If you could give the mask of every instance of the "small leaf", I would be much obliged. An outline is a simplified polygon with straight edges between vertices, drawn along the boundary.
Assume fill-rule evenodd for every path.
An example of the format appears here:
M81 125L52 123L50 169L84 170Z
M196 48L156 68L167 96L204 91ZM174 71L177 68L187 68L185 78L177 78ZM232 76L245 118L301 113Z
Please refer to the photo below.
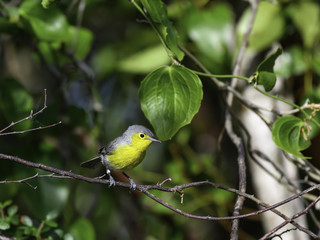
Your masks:
M140 88L139 95L142 109L145 115L152 125L155 130L157 136L162 140L170 139L180 128L190 123L194 116L199 110L203 94L201 81L198 76L186 68L181 66L174 65L159 68L148 75L146 77L142 82Z
M253 82L257 84L258 85L263 85L266 91L271 91L275 85L276 81L276 76L274 73L273 67L275 62L277 58L282 52L281 48L278 48L275 52L268 57L261 63L259 65L256 72L253 75Z
M15 215L16 214L18 210L18 206L14 205L8 208L8 215L11 216Z
M58 226L57 222L50 220L46 220L45 223L47 226L54 228L58 227Z
M24 215L23 217L22 215L21 221L25 226L32 227L33 226L33 222L31 218L28 216Z
M175 28L171 22L169 21L165 4L160 0L151 0L153 1L145 0L141 0L141 2L149 14L153 22L160 24L164 26L164 33L162 33L162 34L167 46L170 50L177 58L177 59L181 61L184 57L184 53L179 49L178 44L178 34ZM159 32L163 32L159 28Z
M12 200L8 200L3 203L0 203L0 207L3 208L4 208L12 204Z
M54 211L49 212L46 216L46 220L52 220L57 218L58 216L58 211L52 210Z
M272 138L276 145L280 148L298 158L309 158L304 156L299 152L310 146L310 141L305 139L302 133L302 129L306 127L304 121L297 117L293 116L285 116L277 119L272 127Z
M8 230L10 228L10 224L5 221L2 219L0 219L0 230Z

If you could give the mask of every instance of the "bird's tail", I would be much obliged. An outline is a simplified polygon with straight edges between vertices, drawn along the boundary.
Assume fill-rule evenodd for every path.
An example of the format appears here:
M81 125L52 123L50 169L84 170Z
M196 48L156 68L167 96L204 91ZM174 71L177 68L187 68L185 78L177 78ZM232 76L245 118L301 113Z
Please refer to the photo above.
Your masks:
M94 158L84 162L80 164L82 166L80 167L89 168L95 168L100 162L101 164L100 156L98 156Z

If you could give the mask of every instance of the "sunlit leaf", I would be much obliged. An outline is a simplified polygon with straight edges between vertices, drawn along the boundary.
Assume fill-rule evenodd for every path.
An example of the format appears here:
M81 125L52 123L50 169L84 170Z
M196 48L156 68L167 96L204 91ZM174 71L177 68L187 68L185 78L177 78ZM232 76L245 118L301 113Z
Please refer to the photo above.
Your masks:
M299 1L296 3L291 4L288 8L288 13L291 18L299 31L302 37L303 42L305 47L310 48L314 45L315 42L319 37L320 28L319 30L320 18L320 8L318 4L314 2L310 1Z
M284 34L285 30L285 18L281 12L281 8L279 4L274 4L267 1L261 1L258 6L256 17L254 21L252 30L249 37L249 43L248 48L258 51L270 47L272 43L280 38ZM247 28L250 17L251 12L251 8L248 8L244 13L240 19L237 28L239 43L240 45L242 42L242 40Z
M170 60L165 50L162 45L159 45L154 47L146 49L137 53L127 57L123 60L120 61L117 67L119 70L132 73L148 73L156 69L160 66L162 66L169 63Z

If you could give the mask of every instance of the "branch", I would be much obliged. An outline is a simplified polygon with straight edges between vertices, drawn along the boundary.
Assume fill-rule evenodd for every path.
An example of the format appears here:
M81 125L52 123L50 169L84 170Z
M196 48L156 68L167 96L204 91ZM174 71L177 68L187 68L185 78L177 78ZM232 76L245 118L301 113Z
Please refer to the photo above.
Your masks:
M4 132L13 126L18 124L24 121L29 120L33 118L44 111L47 107L47 92L45 88L44 91L44 101L43 106L41 109L34 113L32 109L28 117L26 117L18 121L14 122L12 122L6 127L1 130L0 131L0 136L8 135L19 134L34 131L49 128L58 125L62 123L61 121L46 126L42 126L35 128L20 131L16 131L8 132L4 133Z
M185 217L204 220L217 221L223 221L244 218L258 215L268 211L272 211L287 221L289 221L297 228L315 239L320 239L316 234L298 224L292 219L286 216L277 210L275 208L301 197L303 195L316 189L320 189L320 184L315 185L278 203L271 205L265 203L251 195L232 188L207 181L194 182L173 187L163 187L162 184L171 180L166 178L162 183L154 185L137 185L137 190L143 193L155 201L169 209ZM265 208L251 213L234 216L219 217L207 216L201 216L188 213L176 208L164 201L153 195L149 190L155 190L167 192L177 192L183 195L183 190L193 187L197 187L200 186L208 186L228 191L251 200ZM109 185L109 180L103 179L99 177L97 178L90 178L72 172L59 169L41 164L28 161L21 158L0 153L0 159L6 159L27 166L44 170L52 173L44 175L36 174L30 177L19 180L10 181L6 180L1 182L0 183L25 183L29 180L41 177L60 178L76 179L90 183L96 183ZM130 188L130 184L116 181L115 186Z
M225 122L225 126L227 133L236 147L238 152L238 156L237 160L239 168L239 189L242 193L246 191L246 170L245 157L244 144L241 138L234 133L232 126L231 115L228 109L227 109L225 114L226 118ZM232 75L239 75L246 48L248 44L248 40L252 29L254 20L256 16L259 0L251 0L250 2L252 10L250 18L239 53L236 60ZM235 216L239 215L243 205L245 198L238 195L234 208L233 215ZM231 239L238 239L239 219L235 219L237 220L232 221L231 233L230 235ZM229 93L227 96L227 106L231 107L232 106L234 95ZM234 77L231 82L231 88L235 88L238 80Z

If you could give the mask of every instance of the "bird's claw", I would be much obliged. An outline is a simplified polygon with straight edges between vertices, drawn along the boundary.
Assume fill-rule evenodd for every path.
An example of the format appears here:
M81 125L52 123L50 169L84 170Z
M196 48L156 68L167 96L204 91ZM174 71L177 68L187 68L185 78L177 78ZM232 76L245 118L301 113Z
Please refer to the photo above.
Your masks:
M115 186L115 182L114 178L110 175L109 176L109 188L113 186Z

